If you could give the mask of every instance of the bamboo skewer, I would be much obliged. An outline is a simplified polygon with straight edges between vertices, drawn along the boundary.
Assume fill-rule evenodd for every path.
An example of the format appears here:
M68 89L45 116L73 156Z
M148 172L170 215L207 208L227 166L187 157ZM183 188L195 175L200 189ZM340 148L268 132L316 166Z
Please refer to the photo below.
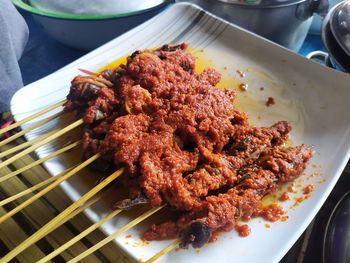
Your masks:
M7 262L11 260L27 248L32 245L43 237L59 227L99 200L100 196L96 196L92 199L90 199L123 173L123 169L120 169L105 179L78 200L71 205L31 236L2 258L1 257L0 262ZM21 197L52 183L52 184L27 200L23 203L0 218L0 224L41 197L59 184L72 176L101 156L98 153L74 168L71 168L53 177L51 177L15 195L0 201L0 207ZM80 119L60 131L52 131L1 153L0 158L29 147L25 150L0 163L0 169L31 152L54 139L79 126L84 122ZM114 233L96 244L68 262L77 262L94 252L128 230L166 206L166 205L151 209L130 222ZM38 261L40 263L47 262L67 249L83 238L91 233L103 224L123 211L119 209L109 213L98 221L48 255ZM79 145L80 140L67 146L47 156L4 176L0 177L1 182L21 173L54 157ZM0 142L0 146L5 145L63 114L63 111L54 114L44 119L6 139ZM38 117L63 105L67 100L63 100L43 110L29 116L20 121L0 130L0 135ZM145 263L152 263L179 245L180 241L176 240L168 246L146 261Z
M2 141L0 141L0 146L6 145L8 143L22 136L28 132L33 130L36 128L40 127L40 126L45 124L63 114L63 111L62 111L46 118L23 130Z
M99 200L100 196L94 196L123 173L122 168L105 179L97 185L53 219L2 258L1 257L0 262L7 262L11 260L27 248L32 245L43 237L59 227L87 208L95 203ZM57 175L49 178L27 189L1 201L0 202L0 207L19 198L31 193L49 184L50 185L27 200L0 218L0 224L18 212L34 202L62 182L68 179L75 174L100 157L100 155L96 154L84 162ZM60 131L52 131L1 153L0 158L24 149L25 150L0 163L0 169L10 164L16 160L28 154L52 140L81 125L84 122L80 119ZM130 222L114 233L71 260L68 262L77 262L84 258L136 225L166 206L162 206L151 209ZM91 233L103 224L123 211L119 209L108 214L63 245L40 260L39 263L47 262L67 249L83 238ZM0 183L27 170L79 145L80 140L67 146L47 156L4 176L0 177ZM44 119L0 142L0 146L6 145L29 132L45 124L63 114L63 111L54 114ZM67 101L64 100L53 105L27 117L7 127L0 130L0 135L15 128L63 105ZM177 240L146 261L146 263L151 263L174 248L179 245L179 240Z
M121 234L125 232L144 220L161 209L167 205L161 205L163 206L156 207L149 210L127 224L120 229L115 232L111 235L96 244L76 257L69 261L67 262L69 263L73 263L78 262L89 255L102 247L117 237Z
M146 261L143 263L152 263L154 262L162 256L166 254L176 247L180 244L180 240L177 240L175 241L165 248L160 251L156 254Z
M56 225L53 226L50 231L51 232L53 231L68 221L73 218L78 214L83 211L87 208L91 206L101 199L101 197L107 192L105 192L98 195L96 195L92 198L84 203L84 204L80 206L75 210Z
M41 141L36 144L33 145L21 152L13 156L0 164L0 168L2 168L10 164L17 159L31 152L45 144L56 138L81 125L82 123L83 125L83 121L84 120L80 119L79 120L67 126L61 130L47 137Z
M41 228L35 233L28 238L7 254L2 258L0 260L1 263L9 262L11 260L27 248L33 244L52 231L57 225L82 204L98 193L100 191L109 184L122 174L123 169L119 169L119 170L115 172L93 188L87 193L78 200L71 205L62 212L48 223Z
M46 156L23 167L3 176L0 176L0 183L6 180L23 172L40 164L52 158L77 146L82 142L80 140L69 145L64 147L61 149Z
M72 176L100 157L100 155L96 154L77 166L67 173L55 181L53 183L22 203L20 205L8 212L0 218L0 224L4 222L6 220L11 217L18 212L26 207L31 204L45 194L54 188L62 182L66 180Z
M117 209L117 210L111 212L99 221L89 227L66 243L61 246L54 251L37 262L38 263L42 263L47 262L67 249L86 236L95 230L103 224L112 218L117 215L122 211L121 209Z
M7 150L0 153L0 158L2 158L8 155L19 151L33 145L34 144L41 141L46 138L52 135L53 134L54 134L59 130L54 130L47 133L37 137L29 141L25 142Z
M101 196L102 195L98 195L96 196L87 202L86 202L75 210L68 216L64 219L58 224L53 228L52 227L51 232L53 231L65 223L70 220L83 211L87 208L91 206L96 203L96 202L100 200Z
M91 206L96 203L96 202L100 200L100 195L96 196L90 200L86 202L75 210L64 219L61 221L56 225L52 228L51 228L50 232L54 231L56 229L65 223L70 220L83 211L87 208Z
M0 130L0 134L2 134L8 131L18 127L23 124L36 118L42 115L59 107L63 105L66 101L67 100L63 100L44 109L23 119L5 128L1 129Z
M45 180L40 183L33 186L29 188L5 199L1 201L0 202L0 207L21 197L31 193L36 190L41 188L46 185L60 178L71 169L68 169L55 176L53 176Z

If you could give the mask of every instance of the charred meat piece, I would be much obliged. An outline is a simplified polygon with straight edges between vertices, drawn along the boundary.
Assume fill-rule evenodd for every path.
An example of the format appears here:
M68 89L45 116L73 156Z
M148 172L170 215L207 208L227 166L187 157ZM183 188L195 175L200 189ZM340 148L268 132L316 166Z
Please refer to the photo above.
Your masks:
M206 244L209 240L211 235L212 230L208 226L203 223L199 222L195 222L191 224L185 229L180 233L180 238L181 240L180 247L186 250L191 244L193 248L199 248Z

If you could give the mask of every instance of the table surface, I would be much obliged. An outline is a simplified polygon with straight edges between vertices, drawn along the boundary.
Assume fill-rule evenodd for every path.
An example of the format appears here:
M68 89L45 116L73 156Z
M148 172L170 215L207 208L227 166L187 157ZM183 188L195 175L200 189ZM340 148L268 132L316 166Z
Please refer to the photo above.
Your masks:
M30 32L30 38L19 64L21 69L24 83L26 85L56 71L67 64L77 59L88 52L69 47L57 42L45 33L42 27L33 20L29 14L22 13L29 26ZM86 217L80 219L71 225L65 225L65 229L59 232L60 238L54 232L37 244L37 248L32 248L32 255L28 252L26 257L20 258L17 262L31 262L30 257L38 258L38 253L41 255L49 252L56 247L65 242L62 235L73 236L78 234L82 226L88 224ZM9 223L9 231L13 231L22 229L24 233L14 235L21 239L31 234L43 222L36 222L33 217L29 219L31 223L23 223L23 218L27 218L24 212ZM121 252L117 252L117 249L112 243L87 261L94 262L127 262L129 261ZM100 232L96 232L90 239L85 239L77 245L76 250L70 250L62 256L55 258L54 262L64 262L78 251L82 251L98 240L104 235ZM325 50L319 35L308 35L299 53L304 56L312 51L319 50ZM295 262L299 258L304 238L304 234L283 259L282 262ZM15 242L13 236L3 239L4 236L9 235L9 232L0 230L0 257L13 247ZM50 204L51 210L54 209L53 215L59 211L63 204L58 204L54 197L48 197L44 202ZM68 202L67 198L63 198L63 203ZM0 195L5 195L1 190ZM0 214L5 212L0 209ZM59 192L56 197L63 193ZM27 184L34 183L28 181ZM30 162L30 159L25 161Z

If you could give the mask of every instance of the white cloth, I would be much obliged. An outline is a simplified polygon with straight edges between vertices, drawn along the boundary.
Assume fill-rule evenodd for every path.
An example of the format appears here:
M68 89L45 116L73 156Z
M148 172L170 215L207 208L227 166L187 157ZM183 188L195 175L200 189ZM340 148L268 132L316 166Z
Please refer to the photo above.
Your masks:
M30 0L30 3L32 6L42 10L61 13L68 14L91 15L107 15L137 11L153 7L158 5L162 3L162 0Z
M28 40L29 32L28 28L23 18L9 0L1 0L0 3L0 112L9 110L10 100L14 93L23 86L20 69L19 68L18 61L21 56L25 46Z

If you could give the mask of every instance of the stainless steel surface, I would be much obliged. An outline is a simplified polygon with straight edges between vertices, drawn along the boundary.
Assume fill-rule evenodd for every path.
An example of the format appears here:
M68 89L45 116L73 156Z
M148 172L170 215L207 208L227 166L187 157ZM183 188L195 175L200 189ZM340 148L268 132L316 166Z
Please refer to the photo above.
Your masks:
M331 30L335 38L338 43L347 54L349 57L350 55L350 1L346 1L342 3L341 3L335 7L330 16L330 24Z
M163 2L161 4L149 9L134 13L131 13L123 15L114 14L105 16L103 15L81 15L51 12L38 12L38 9L33 8L26 2L29 0L20 0L12 2L24 12L27 12L32 15L34 20L39 23L52 38L64 44L78 49L87 50L91 50L96 48L116 37L137 26L150 19L162 11L174 1L172 0L165 0L153 1L153 4Z
M307 58L317 63L333 68L335 68L332 62L331 61L328 53L321 51L313 51L306 55L306 59Z
M340 200L335 207L331 215L327 225L324 238L323 253L323 262L326 263L333 263L331 262L344 263L349 262L350 258L350 192L347 192Z
M273 41L288 48L298 51L304 41L310 27L314 12L322 13L328 10L328 0L191 0L190 2L200 5L205 9L221 17L246 29L256 33Z
M276 7L285 6L298 3L304 2L307 0L267 0L269 1L263 0L218 0L218 1L232 4L247 5L251 6L270 7Z

